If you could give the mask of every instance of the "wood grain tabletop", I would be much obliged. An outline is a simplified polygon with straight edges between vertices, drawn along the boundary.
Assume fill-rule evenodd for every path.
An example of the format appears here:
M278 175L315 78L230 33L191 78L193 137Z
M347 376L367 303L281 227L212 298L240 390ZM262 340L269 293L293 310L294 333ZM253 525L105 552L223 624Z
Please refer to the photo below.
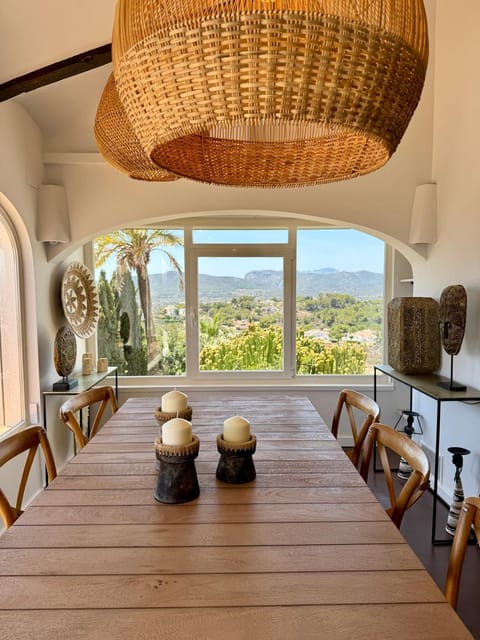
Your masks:
M229 400L191 401L193 433L200 437L200 451L195 463L200 489L199 498L183 504L159 504L153 497L159 472L155 470L154 442L161 430L153 414L160 398L130 398L78 455L69 462L49 487L42 491L13 526L0 537L0 625L3 639L174 640L301 640L404 639L460 640L472 637L348 459L308 398L266 395L261 401L232 396ZM240 414L249 420L258 443L253 457L257 478L240 485L221 483L215 475L219 457L215 441L227 417Z

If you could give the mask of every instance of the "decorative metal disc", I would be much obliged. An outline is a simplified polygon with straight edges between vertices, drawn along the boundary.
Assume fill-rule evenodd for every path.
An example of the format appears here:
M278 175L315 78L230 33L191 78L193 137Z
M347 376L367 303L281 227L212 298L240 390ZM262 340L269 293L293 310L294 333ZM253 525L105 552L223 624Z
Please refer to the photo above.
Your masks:
M66 317L72 329L76 335L82 338L89 338L95 331L99 315L99 304L98 295L93 277L89 269L84 265L78 262L73 262L67 268L63 277L61 291L62 306Z
M457 355L460 350L464 336L466 320L467 296L465 288L461 285L449 285L441 293L439 312L440 318L440 330L442 343L443 347L447 354L452 355Z
M72 372L75 366L77 351L76 338L71 328L63 325L57 332L55 338L53 355L55 368L58 374L63 377L68 377Z

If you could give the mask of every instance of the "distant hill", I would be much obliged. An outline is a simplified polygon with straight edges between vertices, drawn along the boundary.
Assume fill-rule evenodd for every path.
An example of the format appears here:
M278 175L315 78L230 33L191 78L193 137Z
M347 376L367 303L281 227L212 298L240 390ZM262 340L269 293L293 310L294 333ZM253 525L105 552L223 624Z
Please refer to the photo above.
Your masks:
M320 293L342 293L349 294L361 299L378 298L383 295L383 274L366 271L348 272L327 268L316 271L308 272L299 272L297 280L297 294L303 296L314 296ZM270 270L259 270L247 273L244 278L200 274L200 288L203 298L211 301L216 300L227 300L244 295L255 296L265 298L282 297L282 272ZM179 291L177 274L172 271L164 273L150 275L151 291L153 304L164 306L183 300L183 293Z

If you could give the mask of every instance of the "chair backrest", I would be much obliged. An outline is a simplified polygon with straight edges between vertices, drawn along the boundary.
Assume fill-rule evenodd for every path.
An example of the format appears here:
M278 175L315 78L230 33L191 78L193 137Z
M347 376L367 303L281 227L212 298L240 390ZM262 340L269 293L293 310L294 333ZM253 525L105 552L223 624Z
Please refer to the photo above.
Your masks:
M458 597L460 581L466 549L472 526L473 526L477 540L480 541L480 498L476 497L467 497L464 502L461 511L455 533L451 550L444 593L451 606L456 610Z
M33 426L18 432L11 436L6 438L0 442L0 467L18 455L28 451L19 486L15 506L11 505L4 494L0 489L0 515L6 527L10 527L13 523L22 513L22 506L24 494L32 464L39 445L42 449L48 476L49 482L53 481L57 475L55 463L45 430L39 426Z
M119 410L113 389L109 386L103 386L94 388L77 394L62 404L60 408L60 417L67 426L74 434L77 445L80 449L84 447L90 438L94 436L99 428L101 420L107 406L110 405L112 414ZM80 422L77 417L78 412L86 408L92 409L97 403L98 405L93 422L91 422L90 433L88 437L83 432Z
M367 481L372 452L376 443L378 453L383 469L391 506L385 510L395 524L399 529L405 511L414 504L428 487L430 471L429 459L419 445L403 433L396 431L390 426L379 423L373 423L369 428L363 444L360 456L360 473L365 481ZM393 479L387 451L392 451L407 462L412 469L412 473L397 493Z
M331 428L332 433L337 439L340 421L344 408L348 417L353 437L354 445L353 450L348 454L354 465L357 466L361 448L369 427L373 423L379 419L380 409L377 403L369 397L357 391L344 389L339 394ZM360 424L357 424L357 418L360 414L364 421Z

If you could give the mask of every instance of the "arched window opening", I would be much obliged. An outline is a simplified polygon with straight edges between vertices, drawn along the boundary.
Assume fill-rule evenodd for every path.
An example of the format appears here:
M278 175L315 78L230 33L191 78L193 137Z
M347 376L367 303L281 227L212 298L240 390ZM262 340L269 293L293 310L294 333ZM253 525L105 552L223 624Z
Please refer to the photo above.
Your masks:
M25 418L25 410L23 352L20 275L18 243L14 230L4 211L0 207L0 370L1 374L0 387L0 434L20 424Z

